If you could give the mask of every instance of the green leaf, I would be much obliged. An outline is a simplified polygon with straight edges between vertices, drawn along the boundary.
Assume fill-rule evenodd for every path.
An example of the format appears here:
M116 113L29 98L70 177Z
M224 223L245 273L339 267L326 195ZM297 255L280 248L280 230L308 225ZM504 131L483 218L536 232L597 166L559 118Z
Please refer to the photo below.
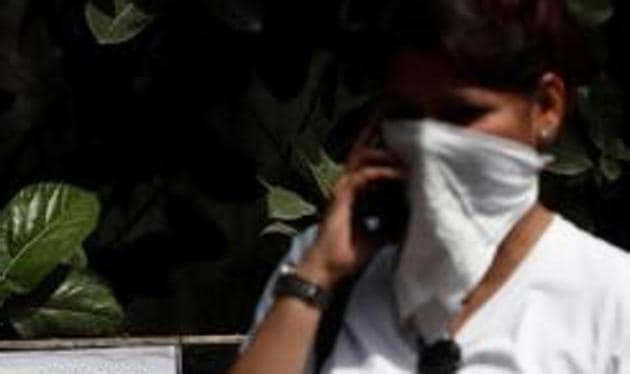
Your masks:
M595 80L591 86L585 87L581 87L578 92L578 109L580 113L589 125L589 132L594 143L605 155L617 158L624 153L626 149L621 139L624 119L623 118L623 103L621 93L614 83L607 76L603 75Z
M276 234L287 236L293 236L297 234L298 230L291 226L282 222L276 222L269 225L262 230L260 236Z
M85 15L89 28L99 44L103 45L123 43L135 37L154 21L155 17L149 13L136 6L132 0L114 0L114 6L107 9L102 5L103 1L90 0L86 5L85 10Z
M313 215L317 212L316 207L310 203L304 200L301 196L294 192L278 186L273 186L261 180L261 183L268 189L267 200L267 207L269 217L276 220L294 220Z
M593 167L593 163L588 156L585 148L580 142L574 131L567 129L560 137L551 148L550 151L554 156L554 160L551 164L547 166L546 170L552 173L567 176L575 176L585 172Z
M316 182L320 192L325 198L330 198L335 183L342 171L342 166L334 162L322 147L318 145L313 156L309 156L307 152L301 151L300 154L303 162Z
M83 248L80 248L76 253L76 254L67 260L63 261L62 262L62 263L78 269L84 269L88 267L88 258Z
M614 12L613 6L609 0L566 0L568 9L579 22L584 25L590 27L596 27L604 23L610 19Z
M617 150L615 154L615 157L619 160L630 162L630 148L627 148L624 143L620 141L621 145L620 143L617 147Z
M60 262L67 261L79 251L84 240L93 230L97 223L99 212L99 203L94 194L71 186L56 184L43 183L24 188L11 201L0 216L0 306L9 294L25 294L33 290Z
M620 178L622 174L622 170L620 164L615 160L605 157L601 157L599 166L600 170L608 182L615 182Z
M255 33L259 33L263 30L264 22L264 9L261 2L248 0L208 0L211 12L228 25L237 30Z
M621 134L620 137L611 142L608 147L606 152L604 154L614 159L625 161L630 161L630 150L625 144L621 138Z
M124 313L108 286L99 278L93 274L83 270L73 270L43 305L25 309L10 317L12 324L22 338L32 338L46 336L88 336L111 335L120 331L124 321Z

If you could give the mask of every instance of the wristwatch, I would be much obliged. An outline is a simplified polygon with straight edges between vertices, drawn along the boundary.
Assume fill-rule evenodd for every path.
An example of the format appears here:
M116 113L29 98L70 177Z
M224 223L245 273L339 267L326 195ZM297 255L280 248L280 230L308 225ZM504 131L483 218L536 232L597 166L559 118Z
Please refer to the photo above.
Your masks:
M321 309L324 310L328 307L332 298L332 294L316 284L298 275L294 264L290 263L280 265L279 274L274 287L274 294L276 298L283 296L295 297Z

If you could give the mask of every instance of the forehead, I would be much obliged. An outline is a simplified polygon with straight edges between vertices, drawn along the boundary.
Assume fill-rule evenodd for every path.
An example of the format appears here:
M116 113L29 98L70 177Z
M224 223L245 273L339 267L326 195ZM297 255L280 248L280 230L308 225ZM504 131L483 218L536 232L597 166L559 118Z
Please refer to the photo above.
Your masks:
M463 83L454 73L455 69L445 56L437 53L433 53L425 52L413 49L403 49L395 54L391 59L388 68L385 84L385 93L389 95L395 96L404 94L404 96L412 96L424 94L427 90L426 88L445 90L448 87L454 87Z
M521 95L506 91L494 89L482 86L464 78L457 70L452 62L445 55L435 52L427 52L414 49L403 49L395 54L390 61L384 87L385 98L389 101L395 101L399 100L428 106L452 99L461 100L482 105L498 103L508 100L519 99Z

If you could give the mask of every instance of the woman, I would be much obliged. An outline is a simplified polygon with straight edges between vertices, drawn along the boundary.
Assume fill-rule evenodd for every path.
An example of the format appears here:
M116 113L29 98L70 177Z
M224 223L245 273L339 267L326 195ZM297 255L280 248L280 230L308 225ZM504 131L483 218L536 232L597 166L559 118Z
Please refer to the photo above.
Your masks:
M586 72L578 30L560 0L428 0L405 2L390 14L397 46L391 55L382 104L372 124L367 126L348 157L344 175L337 182L333 199L321 227L298 237L284 262L296 265L275 274L263 298L253 337L230 372L235 373L298 373L314 371L313 349L327 295L335 291L343 280L360 273L350 296L336 340L319 371L329 373L630 373L630 259L622 251L588 234L538 203L538 174L549 161L541 152L557 135L568 112L575 87ZM362 190L386 180L405 180L410 217L401 246L380 245L355 224L355 203ZM387 149L373 149L369 140L380 131Z

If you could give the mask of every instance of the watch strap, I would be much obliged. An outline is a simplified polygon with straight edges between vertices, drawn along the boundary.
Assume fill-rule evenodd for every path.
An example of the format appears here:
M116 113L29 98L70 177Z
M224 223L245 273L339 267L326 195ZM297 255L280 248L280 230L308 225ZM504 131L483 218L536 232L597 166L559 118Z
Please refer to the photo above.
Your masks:
M323 310L325 310L329 305L332 298L332 294L316 284L304 278L297 274L294 267L285 265L276 281L274 289L274 295L277 297L287 296L292 297L296 297Z

